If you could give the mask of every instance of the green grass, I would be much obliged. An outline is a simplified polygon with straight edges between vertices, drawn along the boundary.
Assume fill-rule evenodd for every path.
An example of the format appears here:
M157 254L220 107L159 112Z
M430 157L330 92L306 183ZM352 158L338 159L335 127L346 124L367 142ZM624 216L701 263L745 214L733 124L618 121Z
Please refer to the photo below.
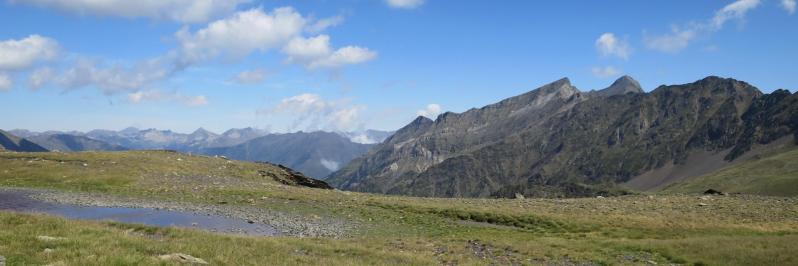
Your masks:
M273 166L166 152L137 151L106 153L0 153L0 186L43 188L212 204L246 205L308 217L333 217L350 221L358 225L352 236L342 239L279 237L262 238L220 235L185 229L169 229L114 223L75 221L48 216L0 212L0 254L8 259L10 265L61 263L68 265L162 265L156 256L170 253L183 253L199 257L213 264L249 265L429 265L453 263L462 265L575 263L616 264L641 264L647 262L710 265L796 265L798 259L798 200L791 198L748 196L713 197L708 200L698 199L697 195L638 195L597 199L456 199L403 197L314 189L286 186L259 175L258 170L277 171ZM65 237L63 241L43 242L36 239L38 235ZM44 248L54 249L52 253L43 253ZM698 206L697 202L706 202L709 206Z
M666 192L687 193L699 193L711 188L725 192L779 196L798 196L798 148L787 151L768 155L738 164L707 175L695 178L686 182L673 184L662 191Z

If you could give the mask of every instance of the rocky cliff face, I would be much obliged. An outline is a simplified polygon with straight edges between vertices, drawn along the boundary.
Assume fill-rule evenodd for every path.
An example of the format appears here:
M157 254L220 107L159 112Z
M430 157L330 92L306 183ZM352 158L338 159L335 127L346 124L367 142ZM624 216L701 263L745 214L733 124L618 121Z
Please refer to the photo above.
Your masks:
M419 118L365 156L332 175L327 181L343 189L424 196L464 197L507 197L520 193L530 196L554 197L622 193L617 185L648 171L662 167L668 163L682 164L690 154L700 151L728 151L727 160L732 160L753 144L764 143L796 132L795 108L789 102L795 95L778 91L766 96L749 84L735 80L709 77L690 84L660 87L649 93L643 93L637 82L624 76L605 90L582 94L565 78L527 93L478 109L473 109L461 114L445 113L434 121Z

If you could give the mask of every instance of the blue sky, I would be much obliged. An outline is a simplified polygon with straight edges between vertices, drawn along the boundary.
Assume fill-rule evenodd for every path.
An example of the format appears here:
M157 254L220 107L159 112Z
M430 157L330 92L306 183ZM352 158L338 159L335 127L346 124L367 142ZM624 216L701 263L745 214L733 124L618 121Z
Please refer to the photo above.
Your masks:
M798 21L793 0L685 1L495 1L389 0L217 1L165 0L161 1L17 0L0 2L0 90L0 129L62 130L119 129L129 126L190 132L199 127L219 132L236 127L256 127L278 132L312 130L398 129L420 114L433 117L441 111L461 112L522 93L566 76L582 91L604 88L624 73L638 79L648 92L661 84L682 84L714 74L746 81L766 92L779 88L795 90L798 85Z

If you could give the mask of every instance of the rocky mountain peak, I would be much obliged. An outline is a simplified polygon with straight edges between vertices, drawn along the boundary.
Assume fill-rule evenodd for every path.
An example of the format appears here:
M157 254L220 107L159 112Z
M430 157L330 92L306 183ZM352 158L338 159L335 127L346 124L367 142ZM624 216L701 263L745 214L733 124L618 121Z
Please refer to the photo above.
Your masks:
M540 88L540 92L544 94L558 93L563 98L569 97L574 94L579 92L577 88L571 85L570 80L566 77L565 77L544 86Z
M604 89L595 92L595 94L602 97L606 97L616 95L622 95L630 93L644 93L638 81L627 75L624 75L615 81L608 87Z
M190 134L193 135L215 135L215 133L213 133L201 127Z

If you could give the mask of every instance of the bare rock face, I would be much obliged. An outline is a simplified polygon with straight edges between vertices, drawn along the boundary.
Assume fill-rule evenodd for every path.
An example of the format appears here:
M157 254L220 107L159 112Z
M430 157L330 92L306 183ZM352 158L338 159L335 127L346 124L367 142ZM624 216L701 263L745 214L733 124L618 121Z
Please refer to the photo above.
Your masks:
M751 145L769 142L798 132L798 94L781 91L766 95L745 82L717 77L708 77L690 84L662 86L646 94L632 77L622 77L604 90L581 94L567 79L562 79L526 93L477 109L472 109L460 114L447 112L433 120L419 117L369 152L330 176L327 181L342 189L348 190L421 196L464 197L514 197L515 193L535 197L593 196L626 193L617 184L625 182L647 171L660 168L669 163L681 165L691 153L702 151L729 152L726 160L732 160L750 149Z

